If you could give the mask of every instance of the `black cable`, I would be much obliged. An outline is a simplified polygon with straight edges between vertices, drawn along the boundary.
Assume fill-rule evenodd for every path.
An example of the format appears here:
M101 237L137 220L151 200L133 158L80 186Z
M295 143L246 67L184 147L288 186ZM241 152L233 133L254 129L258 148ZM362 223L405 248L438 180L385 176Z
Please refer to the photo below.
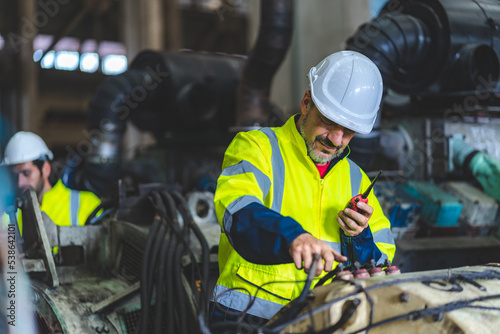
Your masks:
M97 213L101 210L111 209L113 207L114 203L113 201L108 199L109 200L103 200L90 214L87 218L84 225L92 225L92 220L96 217Z
M378 327L399 320L408 319L413 321L421 319L430 316L436 315L441 313L453 311L459 309L474 306L469 304L474 302L492 299L500 298L500 294L496 295L484 296L467 300L463 300L452 302L432 308L428 308L416 311L409 312L404 314L383 320L361 329L350 334L355 334L363 332L375 327Z
M201 262L202 266L201 273L195 261L192 266L198 271L201 282L201 290L199 298L199 306L203 314L207 314L208 300L208 286L209 272L210 252L208 243L206 239L196 223L194 221L189 211L185 199L177 192L172 192L172 195L178 204L179 210L184 219L184 224L192 230L201 247L202 255Z
M189 334L187 326L188 324L187 317L189 313L193 317L194 315L189 307L188 309L189 302L186 303L188 295L186 291L186 288L183 283L182 257L184 250L184 246L182 242L179 242L174 250L174 256L173 266L174 278L175 294L178 305L177 310L179 321L180 328L178 333ZM190 319L189 323L192 323L194 319Z
M313 259L304 287L299 296L294 300L293 304L290 309L286 310L284 314L278 319L268 326L271 328L275 328L284 324L296 317L297 314L302 310L305 305L306 299L309 293L312 282L315 276L316 268L318 263L321 259L321 255L317 254L313 254Z
M180 316L181 325L185 326L181 329L187 333L200 330L196 328L198 311L201 306L196 300L192 298L194 294L195 285L194 270L197 269L197 264L196 259L193 255L192 265L193 269L191 273L190 288L188 291L183 282L186 278L183 269L183 265L182 258L185 253L194 253L190 247L190 218L187 213L181 206L185 199L180 194L175 191L171 191L168 198L175 207L177 211L181 215L183 222L181 233L183 242L179 243L176 250L175 259L175 269L178 274L175 276L176 280L178 298L181 302L179 309L183 310ZM190 316L189 320L185 319L189 314ZM179 229L181 225L177 224ZM190 324L190 328L186 327Z
M144 287L144 295L140 298L146 300L145 304L141 304L141 314L139 324L136 328L136 333L147 334L147 327L149 319L149 311L151 299L154 288L154 274L156 267L157 260L164 235L167 233L164 221L165 211L161 204L161 200L156 192L150 192L149 197L150 201L156 213L160 215L158 232L153 235L154 239L152 241L152 250L150 256L145 257L142 265L144 269L146 277ZM138 327L140 331L137 331Z
M355 299L347 301L343 306L344 310L341 315L340 319L337 322L337 323L320 331L313 332L316 334L328 334L333 333L344 326L347 322L352 316L361 302L358 298L355 298Z
M165 315L163 313L163 298L165 294L165 289L164 285L166 268L168 268L167 257L170 250L171 245L174 241L169 227L166 227L167 232L165 233L159 253L158 264L157 268L158 268L156 276L156 292L154 326L154 333L157 334L161 333L163 319ZM172 322L171 315L173 310L171 309L169 310L167 305L167 309L166 316L167 314L168 323ZM166 297L169 298L171 291L166 287ZM173 333L173 331L168 331L168 333ZM168 222L169 219L164 219ZM171 280L167 280L167 284L168 282Z
M465 307L469 308L480 309L489 310L500 311L500 307L493 307L483 306L475 305L472 305L468 306Z
M425 277L412 277L400 279L396 279L371 286L364 289L364 290L368 291L388 286L404 283L419 281L423 279L428 280L448 280L450 277L448 273L432 275ZM461 275L466 278L471 280L476 279L500 279L500 275L497 271L489 270L484 270L480 272L462 272L454 273L454 275ZM356 295L362 291L356 291L346 295L330 301L314 309L314 314L322 311L328 308L332 305L342 300L347 299ZM301 321L307 317L307 315L300 315L295 318L287 325L295 323ZM278 329L282 329L281 325Z
M148 279L147 269L148 269L147 263L150 258L150 254L152 249L152 245L155 240L157 233L161 223L159 217L155 217L154 221L147 238L145 248L143 255L141 266L140 279L141 284L140 289L141 309L141 313L135 330L135 334L143 333L142 328L142 322L147 323L147 318L146 318L149 308L149 300L146 298L148 294L147 291L148 287L147 283Z
M332 278L340 272L340 269L338 265L335 269L329 272L318 281L314 288L325 285L324 284L328 279Z
M171 310L172 318L177 314L178 321L174 321L173 324L167 324L170 331L175 329L176 333L187 333L185 315L185 299L182 295L182 291L184 290L180 276L181 274L181 267L177 261L177 256L178 248L182 246L182 240L183 238L177 218L177 211L172 197L167 192L160 192L164 202L167 206L171 217L175 219L175 222L171 220L168 222L172 231L172 239L166 261L167 261L165 270L171 274L166 282L167 289L167 310ZM174 306L174 296L177 303L178 303L177 307ZM177 328L173 326L177 324ZM181 257L179 256L179 262ZM159 334L160 332L155 333Z

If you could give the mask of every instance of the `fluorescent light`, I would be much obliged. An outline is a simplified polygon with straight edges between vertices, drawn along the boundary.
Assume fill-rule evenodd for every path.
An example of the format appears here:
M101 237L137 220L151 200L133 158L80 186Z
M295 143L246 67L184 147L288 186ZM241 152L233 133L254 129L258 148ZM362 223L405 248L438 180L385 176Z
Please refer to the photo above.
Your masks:
M42 58L41 63L41 67L45 69L49 69L53 67L54 66L55 52L56 51L50 51Z
M34 62L38 62L42 59L43 55L43 50L39 49L34 52L33 57Z
M122 55L108 55L103 58L102 63L102 72L107 75L116 75L122 73L127 70L127 57Z
M81 55L80 60L80 70L83 72L93 73L97 71L99 67L99 55L96 53L85 53Z
M59 70L67 70L72 71L77 69L79 64L79 56L78 52L64 51L59 51L56 55L55 64L55 68Z

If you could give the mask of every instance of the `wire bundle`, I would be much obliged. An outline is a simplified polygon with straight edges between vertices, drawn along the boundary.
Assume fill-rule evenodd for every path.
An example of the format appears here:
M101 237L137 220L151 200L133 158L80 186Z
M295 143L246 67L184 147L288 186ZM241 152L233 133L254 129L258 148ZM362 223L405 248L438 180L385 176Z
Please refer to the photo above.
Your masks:
M209 249L207 241L198 227L194 222L190 214L183 196L175 191L154 191L149 194L149 199L155 211L155 217L147 239L140 273L141 289L141 314L134 334L149 334L170 333L183 334L199 332L198 324L199 318L204 319L207 313L208 297ZM198 265L198 261L190 246L190 234L195 236L201 247L201 266ZM191 263L194 268L189 276L184 274L183 258L188 255ZM195 273L201 281L201 289L200 293L195 292L193 288L196 279Z
M457 272L452 273L451 270L446 274L439 273L423 277L404 277L385 281L365 288L353 281L348 282L356 287L355 291L346 295L339 297L313 309L306 298L312 279L308 276L305 286L300 296L290 304L290 308L285 310L277 320L263 326L259 326L248 323L234 322L229 321L214 324L207 330L203 331L203 334L236 333L269 334L286 334L286 327L299 322L307 318L311 319L311 325L305 332L293 334L329 334L341 330L353 315L362 302L356 295L364 293L370 306L369 324L365 327L349 334L367 333L372 329L403 319L411 321L429 317L436 319L441 318L445 313L464 308L471 308L496 311L500 311L500 308L486 305L478 305L477 303L493 299L500 299L500 294L492 294L470 299L453 301L435 307L420 309L375 322L373 320L373 313L376 305L369 292L377 289L402 283L419 282L425 283L439 281L447 281L454 286L459 282L469 283L481 291L486 292L485 288L475 281L480 280L500 280L500 272L493 270L484 270L477 272ZM340 318L336 323L326 328L316 329L313 316L328 309L333 305L346 300ZM299 313L307 308L307 312Z

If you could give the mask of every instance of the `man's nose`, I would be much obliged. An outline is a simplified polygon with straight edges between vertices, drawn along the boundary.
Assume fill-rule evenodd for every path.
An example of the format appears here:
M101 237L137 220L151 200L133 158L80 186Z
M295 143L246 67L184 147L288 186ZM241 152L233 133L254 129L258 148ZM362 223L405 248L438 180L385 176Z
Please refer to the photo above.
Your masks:
M331 130L328 136L329 140L336 146L338 146L342 144L343 134L344 136L343 130L341 129L336 129L332 131Z
M26 177L22 176L24 175L19 175L18 178L18 188L23 188L28 184L27 181Z

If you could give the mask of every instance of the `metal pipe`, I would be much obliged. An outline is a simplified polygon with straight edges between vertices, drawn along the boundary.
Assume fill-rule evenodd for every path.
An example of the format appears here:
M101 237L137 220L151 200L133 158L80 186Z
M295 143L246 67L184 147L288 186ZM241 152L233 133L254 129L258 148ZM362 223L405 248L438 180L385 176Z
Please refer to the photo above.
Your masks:
M269 98L272 79L279 67L285 56L291 41L293 26L293 10L294 4L293 0L266 0L260 2L260 21L259 32L256 43L251 51L239 83L237 99L237 116L236 118L237 126L255 126L255 124L263 125L267 119L270 113L270 107Z
M468 95L472 92L498 90L500 47L500 38L496 32L500 29L500 6L498 1L451 0L391 0L377 18L361 26L354 35L347 40L347 49L363 53L375 62L381 71L385 86L399 93L414 95Z

